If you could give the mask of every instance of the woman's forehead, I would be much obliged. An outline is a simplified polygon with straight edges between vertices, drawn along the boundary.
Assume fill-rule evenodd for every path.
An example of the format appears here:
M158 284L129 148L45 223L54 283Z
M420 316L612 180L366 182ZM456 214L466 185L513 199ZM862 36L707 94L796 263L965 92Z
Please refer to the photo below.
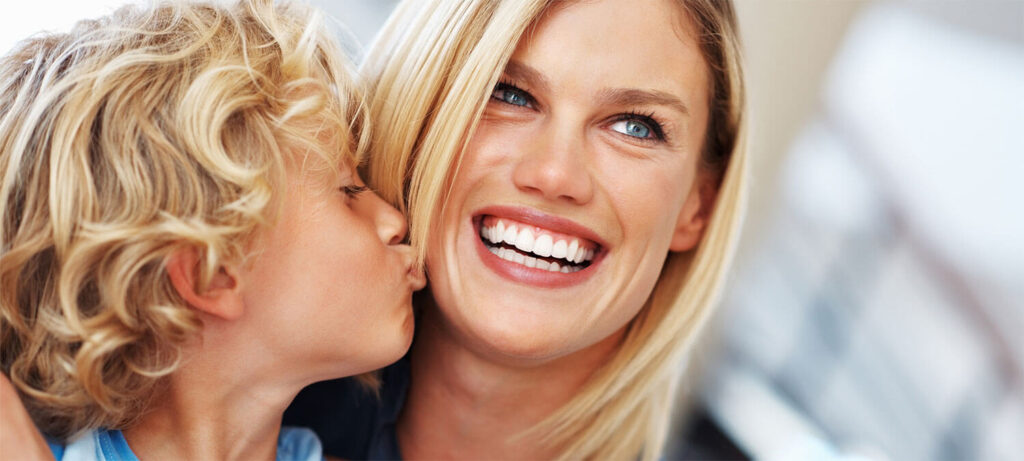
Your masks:
M510 69L524 65L548 79L557 80L561 77L579 87L605 91L623 88L632 88L665 94L674 94L689 107L706 101L707 67L697 42L695 26L676 3L669 0L633 0L626 2L610 0L574 2L551 9L523 37L514 53Z

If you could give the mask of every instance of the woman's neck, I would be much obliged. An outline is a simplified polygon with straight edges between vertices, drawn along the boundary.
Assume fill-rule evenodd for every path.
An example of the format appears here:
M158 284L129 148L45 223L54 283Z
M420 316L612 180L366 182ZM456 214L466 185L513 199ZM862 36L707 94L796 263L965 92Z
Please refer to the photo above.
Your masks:
M277 368L253 356L254 351L231 347L213 347L208 340L200 353L198 348L184 352L187 358L181 367L170 376L166 392L156 398L139 422L123 431L130 448L141 459L173 459L274 460L283 412L302 386Z
M578 352L539 364L522 366L495 363L463 346L454 336L446 332L435 306L427 306L419 323L411 359L411 383L408 396L397 426L397 434L404 459L551 459L556 453L556 449L542 445L536 438L517 438L569 401L586 381L612 354L621 340L622 331Z

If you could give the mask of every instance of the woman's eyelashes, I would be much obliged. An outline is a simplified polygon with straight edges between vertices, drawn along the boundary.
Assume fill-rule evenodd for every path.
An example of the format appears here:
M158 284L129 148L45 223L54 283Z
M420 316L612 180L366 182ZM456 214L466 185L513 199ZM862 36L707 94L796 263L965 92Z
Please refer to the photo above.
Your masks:
M651 144L658 143L663 143L667 141L665 125L659 122L653 113L641 113L636 110L615 115L611 119L611 124L607 126L613 131L637 141ZM537 109L537 101L529 92L508 81L503 80L496 84L491 95L491 100L514 108Z
M609 127L614 131L633 138L647 142L662 142L666 141L665 131L662 124L655 119L653 114L643 114L635 112L615 115Z
M516 86L510 82L502 81L497 84L492 92L491 99L496 101L514 106L528 108L534 107L534 98L526 91Z

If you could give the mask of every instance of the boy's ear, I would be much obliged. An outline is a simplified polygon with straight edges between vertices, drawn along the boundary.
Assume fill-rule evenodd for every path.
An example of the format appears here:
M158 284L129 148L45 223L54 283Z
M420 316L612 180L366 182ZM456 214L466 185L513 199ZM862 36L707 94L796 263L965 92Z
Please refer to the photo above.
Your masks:
M239 287L238 277L233 268L221 266L206 289L200 292L198 285L199 261L197 250L191 246L177 250L171 255L166 264L168 275L175 290L192 308L226 320L233 320L239 318L244 310L243 299Z
M717 188L707 173L699 173L694 186L685 200L682 210L678 218L670 244L670 251L681 252L692 250L700 241L709 219L717 194Z

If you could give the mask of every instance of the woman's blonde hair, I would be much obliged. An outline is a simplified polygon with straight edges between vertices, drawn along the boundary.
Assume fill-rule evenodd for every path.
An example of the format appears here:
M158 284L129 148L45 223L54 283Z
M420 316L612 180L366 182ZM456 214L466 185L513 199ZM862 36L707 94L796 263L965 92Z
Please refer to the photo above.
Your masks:
M176 369L181 347L202 325L168 281L164 263L179 249L194 248L200 256L198 290L203 290L222 264L243 263L254 233L274 219L286 162L298 162L308 171L327 173L343 162L353 162L362 150L356 130L364 124L361 98L340 49L313 10L303 6L255 0L230 5L164 1L148 7L126 6L107 17L78 23L70 33L40 36L22 42L0 62L0 305L0 363L21 394L30 413L43 432L62 438L96 427L122 428L140 415L166 375Z
M723 0L677 0L680 7L695 25L711 80L710 119L703 150L703 165L721 178L716 204L701 244L693 251L669 255L654 291L638 316L631 321L625 340L610 362L598 370L571 401L526 434L560 449L562 458L654 459L659 456L667 434L678 365L717 302L737 240L745 204L746 162L744 91L737 26L731 2ZM373 150L366 174L382 196L408 213L412 243L419 248L421 262L430 234L436 231L451 181L459 167L460 155L472 134L496 82L525 31L557 0L420 0L402 2L373 47L362 69L369 82L371 116L375 123L390 129L373 133Z

